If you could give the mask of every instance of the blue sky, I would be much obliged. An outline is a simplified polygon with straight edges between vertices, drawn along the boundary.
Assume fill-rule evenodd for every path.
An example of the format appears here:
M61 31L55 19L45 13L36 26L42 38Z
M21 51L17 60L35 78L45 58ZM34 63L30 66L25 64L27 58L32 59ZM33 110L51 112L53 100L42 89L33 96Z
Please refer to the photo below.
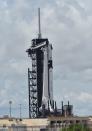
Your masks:
M43 38L48 38L51 43L52 43L53 47L53 59L54 63L53 76L54 99L57 100L57 104L60 106L62 99L66 105L68 99L74 106L74 115L92 115L92 6L92 1L90 0L48 0L46 1L42 0L36 1L38 0L0 0L0 59L0 116L4 115L9 114L9 100L12 100L12 116L19 116L19 104L22 104L22 117L28 117L28 99L27 68L31 66L31 62L27 55L25 51L31 44L32 38L36 38L38 34L38 29L37 10L39 6L41 9L41 14L42 34Z

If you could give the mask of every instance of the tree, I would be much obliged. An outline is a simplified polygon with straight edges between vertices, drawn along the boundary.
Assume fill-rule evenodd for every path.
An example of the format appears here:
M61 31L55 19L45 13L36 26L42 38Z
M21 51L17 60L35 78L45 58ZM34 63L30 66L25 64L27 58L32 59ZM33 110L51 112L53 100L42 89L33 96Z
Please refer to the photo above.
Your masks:
M65 127L60 130L61 131L90 131L86 125L82 124L74 124L72 125L68 126L70 127Z

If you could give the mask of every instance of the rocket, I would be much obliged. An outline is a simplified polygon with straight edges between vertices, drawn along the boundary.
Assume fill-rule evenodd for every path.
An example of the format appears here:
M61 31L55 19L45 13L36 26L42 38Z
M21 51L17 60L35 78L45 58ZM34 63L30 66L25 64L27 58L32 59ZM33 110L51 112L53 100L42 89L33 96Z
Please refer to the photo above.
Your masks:
M53 82L53 76L52 72L53 68L52 63L52 45L49 44L43 48L43 55L44 53L43 62L43 86L42 101L42 106L44 103L46 110L48 107L48 101L50 101L49 107L50 111L53 111L52 107L54 106L52 106L53 100L53 84L52 86Z

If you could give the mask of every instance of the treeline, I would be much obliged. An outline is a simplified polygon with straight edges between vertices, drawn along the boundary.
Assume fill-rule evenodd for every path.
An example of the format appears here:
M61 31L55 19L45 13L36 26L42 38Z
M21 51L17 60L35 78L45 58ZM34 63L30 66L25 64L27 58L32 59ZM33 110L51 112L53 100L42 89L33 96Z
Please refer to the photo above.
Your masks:
M61 131L90 131L90 130L86 125L80 124L75 124L71 125L69 127L65 127L60 130Z

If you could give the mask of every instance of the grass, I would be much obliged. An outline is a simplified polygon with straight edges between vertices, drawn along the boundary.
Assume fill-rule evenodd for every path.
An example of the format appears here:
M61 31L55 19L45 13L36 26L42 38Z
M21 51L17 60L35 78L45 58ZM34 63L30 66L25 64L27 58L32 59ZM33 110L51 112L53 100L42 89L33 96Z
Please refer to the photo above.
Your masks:
M65 128L65 127L59 131L90 131L86 125L78 124L72 124L74 125L70 125L70 126Z

